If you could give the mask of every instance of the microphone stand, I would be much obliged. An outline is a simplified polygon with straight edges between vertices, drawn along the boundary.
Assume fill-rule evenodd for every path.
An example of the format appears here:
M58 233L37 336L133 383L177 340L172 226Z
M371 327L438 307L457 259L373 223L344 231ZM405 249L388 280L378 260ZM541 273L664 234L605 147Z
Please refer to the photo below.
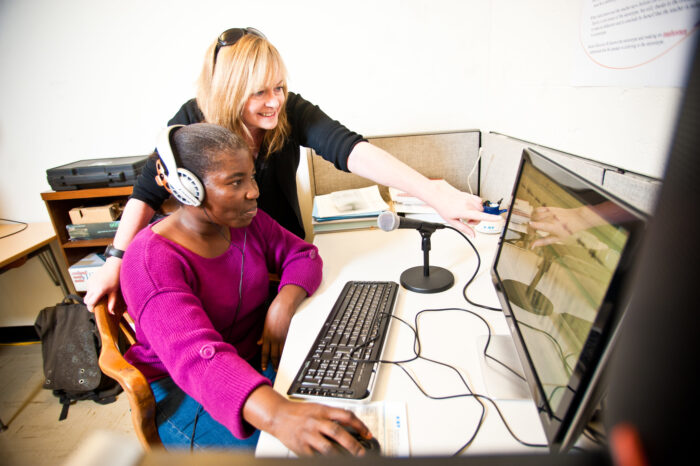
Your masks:
M429 252L431 248L431 236L436 228L429 224L423 224L418 230L422 238L423 265L410 268L404 271L400 277L400 282L403 287L409 290L420 293L437 293L449 289L454 283L454 276L450 271L444 268L429 265Z

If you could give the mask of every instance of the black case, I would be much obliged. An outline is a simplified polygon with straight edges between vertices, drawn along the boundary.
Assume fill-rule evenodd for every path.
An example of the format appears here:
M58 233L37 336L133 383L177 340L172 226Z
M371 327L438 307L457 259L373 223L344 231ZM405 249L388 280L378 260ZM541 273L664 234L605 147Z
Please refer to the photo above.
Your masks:
M82 160L46 170L47 179L52 189L56 191L61 191L94 188L126 186L133 185L149 157L146 155L136 156Z

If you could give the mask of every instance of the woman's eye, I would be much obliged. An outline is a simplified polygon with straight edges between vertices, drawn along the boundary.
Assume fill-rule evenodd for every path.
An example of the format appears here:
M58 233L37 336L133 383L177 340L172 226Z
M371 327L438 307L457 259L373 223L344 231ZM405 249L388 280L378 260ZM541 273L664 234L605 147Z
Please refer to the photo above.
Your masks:
M283 86L279 86L275 88L275 92L280 93L282 93L284 91L284 87Z

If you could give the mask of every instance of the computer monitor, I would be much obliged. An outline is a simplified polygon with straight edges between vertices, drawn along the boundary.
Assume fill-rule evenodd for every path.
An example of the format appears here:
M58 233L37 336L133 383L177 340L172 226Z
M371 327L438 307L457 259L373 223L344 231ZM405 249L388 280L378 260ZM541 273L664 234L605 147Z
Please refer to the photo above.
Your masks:
M626 306L624 288L632 274L632 263L645 227L645 215L564 167L531 149L525 149L522 155L504 229L501 235L491 274L526 380L540 416L551 452L566 451L574 444L596 410L605 394L605 367Z

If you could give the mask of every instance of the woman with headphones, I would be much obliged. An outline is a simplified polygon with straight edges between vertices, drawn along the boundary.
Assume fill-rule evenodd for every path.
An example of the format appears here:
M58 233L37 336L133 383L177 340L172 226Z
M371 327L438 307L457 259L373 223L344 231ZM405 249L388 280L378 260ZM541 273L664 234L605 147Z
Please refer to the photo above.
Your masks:
M247 143L226 129L216 125L203 123L166 128L157 146L156 169L158 183L176 198L181 206L170 215L138 232L124 255L121 274L122 289L128 312L135 323L137 342L126 352L126 358L147 377L157 402L156 419L161 440L169 448L255 447L260 430L267 430L298 455L335 452L338 444L357 456L364 454L363 446L340 425L348 426L370 439L370 431L357 417L345 410L312 403L292 403L271 388L274 373L261 358L261 346L281 348L292 316L301 302L319 287L323 265L316 248L284 229L256 205L259 193L255 177L255 164ZM268 268L280 275L279 291L268 308Z
M204 121L222 126L244 138L255 158L256 180L260 188L259 207L296 236L305 237L296 187L296 173L300 158L299 146L311 147L340 170L351 172L383 185L392 186L416 196L436 208L439 214L456 228L473 236L473 231L469 224L485 220L499 220L495 216L483 213L481 198L460 191L446 183L434 183L381 149L369 143L361 136L328 117L321 109L288 90L286 68L278 51L260 32L252 28L234 28L224 32L208 48L198 83L196 98L185 103L169 123L186 125ZM89 281L85 302L90 310L104 294L109 297L108 308L113 310L118 294L120 258L136 233L145 226L170 194L155 183L155 163L149 162L144 169L125 208L113 244L106 250L107 262Z

